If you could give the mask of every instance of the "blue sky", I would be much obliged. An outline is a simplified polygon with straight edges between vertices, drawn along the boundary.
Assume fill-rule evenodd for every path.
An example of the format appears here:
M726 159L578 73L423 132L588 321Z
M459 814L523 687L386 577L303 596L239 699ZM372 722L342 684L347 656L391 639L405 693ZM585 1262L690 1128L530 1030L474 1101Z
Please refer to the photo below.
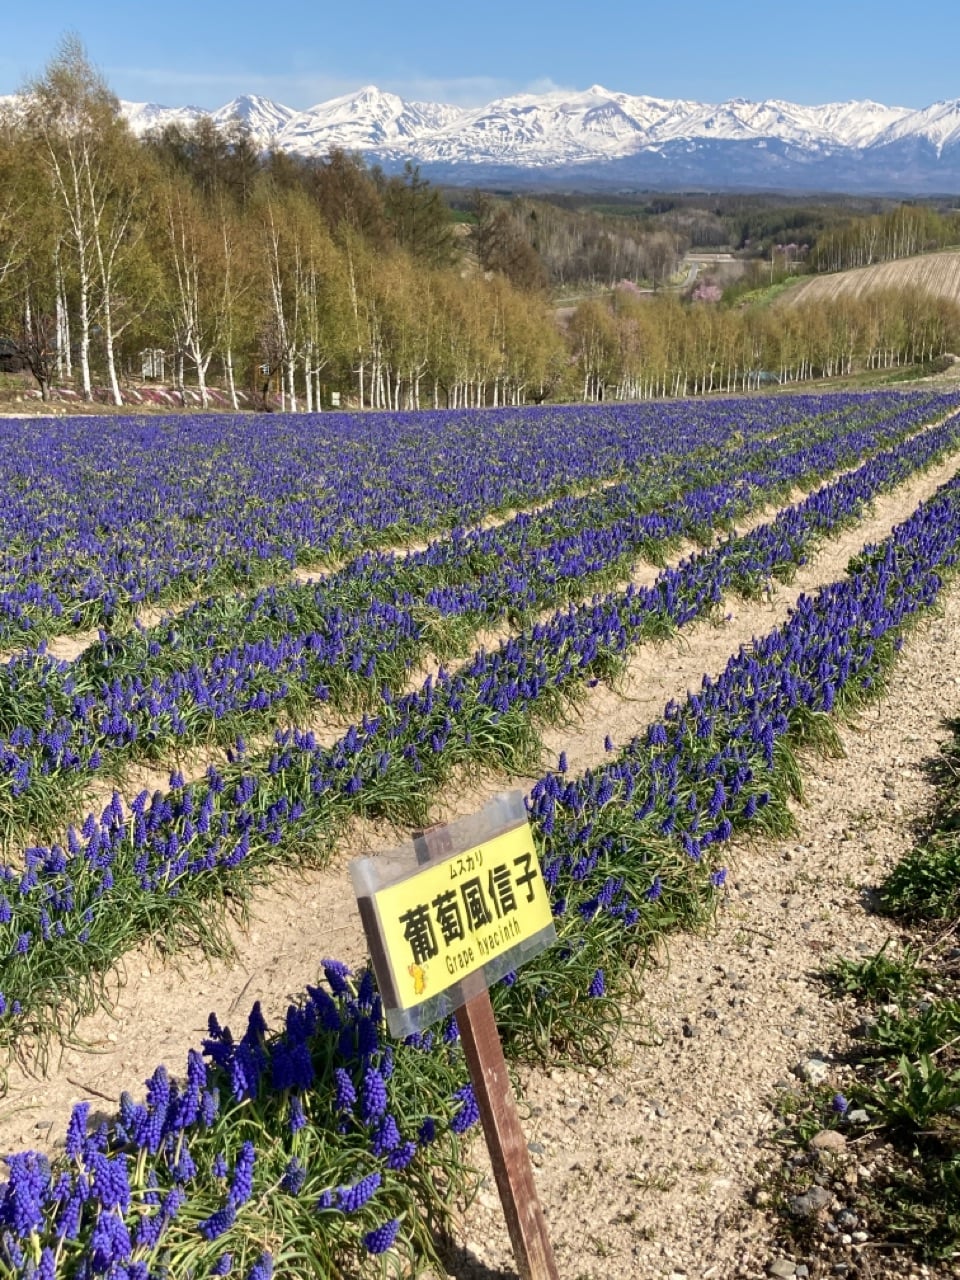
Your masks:
M714 101L736 96L754 99L777 97L808 104L862 97L913 108L960 95L960 0L929 0L917 10L899 0L807 0L803 5L709 0L592 0L579 6L544 0L486 0L481 4L356 0L332 4L322 0L233 0L176 0L136 7L127 0L45 0L44 4L12 5L4 15L0 48L0 93L12 92L45 65L61 35L74 30L112 87L122 98L214 108L243 92L260 93L298 109L369 83L415 98L477 106L505 93L551 88L585 88L595 83L626 92Z

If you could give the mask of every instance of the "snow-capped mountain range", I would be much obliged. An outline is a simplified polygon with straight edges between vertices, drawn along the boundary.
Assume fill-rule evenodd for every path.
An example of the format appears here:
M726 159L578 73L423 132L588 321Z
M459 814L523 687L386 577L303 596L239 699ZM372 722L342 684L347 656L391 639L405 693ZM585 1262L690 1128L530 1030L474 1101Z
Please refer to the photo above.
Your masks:
M960 98L917 110L861 100L807 107L775 99L758 103L736 98L720 104L630 95L595 85L586 90L511 95L474 109L411 101L369 86L300 112L257 96L241 96L209 115L218 125L239 116L258 145L321 158L334 146L357 151L391 171L411 159L431 178L464 185L493 180L529 185L765 188L918 193L960 191ZM123 110L136 133L172 122L189 123L204 114L198 109L123 102Z

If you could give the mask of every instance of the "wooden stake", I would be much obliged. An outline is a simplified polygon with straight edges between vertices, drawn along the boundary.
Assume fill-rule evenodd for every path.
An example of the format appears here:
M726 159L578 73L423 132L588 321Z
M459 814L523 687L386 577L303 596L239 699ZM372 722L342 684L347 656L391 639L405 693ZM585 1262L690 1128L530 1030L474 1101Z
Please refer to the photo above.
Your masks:
M488 990L484 989L457 1010L456 1017L480 1113L492 1165L521 1280L559 1280L558 1273L525 1139L513 1095Z
M504 1215L521 1280L560 1280L539 1197L529 1153L514 1099L488 989L481 972L469 975L460 986L469 999L455 1013ZM413 833L418 860L424 862L449 853L451 846L449 831L443 824Z

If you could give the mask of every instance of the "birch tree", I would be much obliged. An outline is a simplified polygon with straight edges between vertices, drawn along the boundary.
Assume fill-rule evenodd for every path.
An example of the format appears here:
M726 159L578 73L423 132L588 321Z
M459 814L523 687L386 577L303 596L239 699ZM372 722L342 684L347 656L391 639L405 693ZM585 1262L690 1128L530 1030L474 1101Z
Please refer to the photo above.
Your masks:
M18 181L23 164L18 164L16 145L12 120L8 120L6 115L0 115L0 292L8 277L22 260L25 252L24 215L26 203Z
M252 268L252 250L246 224L230 207L222 193L217 201L216 220L222 255L222 274L220 284L220 353L232 408L238 409L235 375L235 354L240 344L249 341L253 332L252 301L255 288L254 272Z
M222 348L225 325L224 277L227 271L224 240L218 227L189 188L181 182L167 182L162 197L164 300L177 352L189 358L195 369L201 405L209 407L207 372L214 353Z
M55 258L59 232L54 209L43 198L43 183L23 153L0 136L0 334L13 352L19 356L36 380L43 401L48 401L58 358L58 327Z
M114 403L122 403L116 368L115 342L123 326L118 320L118 287L141 232L135 216L141 187L141 170L133 141L119 111L119 102L87 59L77 38L67 37L42 77L28 85L25 94L25 118L28 135L48 176L54 203L58 206L64 222L64 249L69 251L76 282L78 312L78 353L83 398L92 401L91 343L94 320L99 318L104 339L107 374Z

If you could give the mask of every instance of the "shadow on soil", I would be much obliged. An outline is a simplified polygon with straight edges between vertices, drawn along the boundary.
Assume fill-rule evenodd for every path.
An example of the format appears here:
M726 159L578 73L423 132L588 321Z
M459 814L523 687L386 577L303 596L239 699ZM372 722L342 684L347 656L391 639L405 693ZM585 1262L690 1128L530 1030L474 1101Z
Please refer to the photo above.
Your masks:
M506 1270L489 1267L479 1259L467 1248L448 1242L440 1246L439 1252L448 1276L455 1280L519 1280L518 1273L512 1269Z

